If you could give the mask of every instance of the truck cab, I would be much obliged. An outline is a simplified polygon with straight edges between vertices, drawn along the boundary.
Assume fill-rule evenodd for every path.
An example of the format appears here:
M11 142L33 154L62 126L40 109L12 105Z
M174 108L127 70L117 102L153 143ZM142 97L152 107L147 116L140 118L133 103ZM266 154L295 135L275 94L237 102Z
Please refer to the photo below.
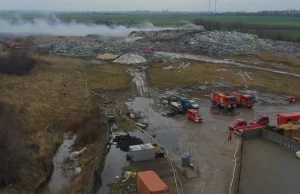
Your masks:
M215 92L211 93L211 100L213 104L213 105L217 105L222 107L225 108L235 108L236 106L236 100L235 96L231 95L226 95L222 93L218 93Z
M244 107L252 108L256 101L253 95L249 94L242 94L235 92L230 92L230 94L234 96L236 98L236 102L237 106Z
M237 119L237 120L230 124L229 126L229 130L235 130L235 128L240 127L247 126L247 120L243 119Z
M250 125L268 125L270 121L268 116L259 116L254 120L250 121Z
M200 123L203 121L203 116L199 113L200 112L194 109L188 109L187 112L187 117L191 120L195 122Z

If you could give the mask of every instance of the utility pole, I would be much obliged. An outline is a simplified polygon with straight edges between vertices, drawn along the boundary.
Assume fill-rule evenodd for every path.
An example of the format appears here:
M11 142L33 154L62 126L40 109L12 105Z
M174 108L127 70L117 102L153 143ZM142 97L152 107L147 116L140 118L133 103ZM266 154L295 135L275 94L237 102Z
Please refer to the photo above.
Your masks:
M211 6L211 0L207 0L209 1L209 12L210 14Z

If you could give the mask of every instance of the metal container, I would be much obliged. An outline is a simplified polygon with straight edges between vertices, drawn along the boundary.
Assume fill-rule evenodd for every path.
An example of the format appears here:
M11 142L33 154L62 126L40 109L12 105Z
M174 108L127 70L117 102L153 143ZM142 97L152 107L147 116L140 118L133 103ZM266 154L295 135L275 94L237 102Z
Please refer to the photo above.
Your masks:
M187 152L186 152L182 154L181 161L182 167L189 167L190 165L190 154Z
M141 172L137 173L137 193L140 194L170 194L168 186L162 181L154 171L143 171L145 172Z
M155 158L155 148L152 144L148 143L149 144L134 145L129 147L129 157L130 157L132 162L144 161L149 160L154 160Z

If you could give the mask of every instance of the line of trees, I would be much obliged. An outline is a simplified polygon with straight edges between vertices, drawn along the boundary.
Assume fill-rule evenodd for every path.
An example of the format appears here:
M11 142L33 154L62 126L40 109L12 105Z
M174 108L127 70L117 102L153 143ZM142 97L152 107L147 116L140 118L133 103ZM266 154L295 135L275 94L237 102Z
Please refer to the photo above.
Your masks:
M264 38L276 40L291 41L300 43L300 34L296 38L291 36L287 33L283 33L278 30L298 30L299 27L295 26L294 28L291 26L270 26L264 25L248 24L241 22L221 23L221 22L210 20L196 19L192 22L196 25L202 25L205 29L209 31L216 30L238 31L240 32L249 33L255 34L261 38Z

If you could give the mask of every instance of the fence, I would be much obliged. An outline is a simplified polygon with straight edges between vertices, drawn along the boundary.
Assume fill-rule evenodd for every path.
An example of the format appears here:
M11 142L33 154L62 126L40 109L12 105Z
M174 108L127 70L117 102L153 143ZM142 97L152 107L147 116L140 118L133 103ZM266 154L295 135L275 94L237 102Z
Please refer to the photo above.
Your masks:
M286 137L273 132L269 131L265 129L263 129L262 132L262 137L265 139L270 140L278 144L283 147L287 148L292 151L299 151L300 149L300 143L290 139Z
M103 136L100 142L99 148L98 148L96 157L92 173L90 178L89 183L85 189L84 193L87 194L94 194L95 192L94 187L95 177L95 173L94 173L99 167L100 163L103 158L105 151L107 147L107 143L109 142L110 138L110 130L107 130Z

